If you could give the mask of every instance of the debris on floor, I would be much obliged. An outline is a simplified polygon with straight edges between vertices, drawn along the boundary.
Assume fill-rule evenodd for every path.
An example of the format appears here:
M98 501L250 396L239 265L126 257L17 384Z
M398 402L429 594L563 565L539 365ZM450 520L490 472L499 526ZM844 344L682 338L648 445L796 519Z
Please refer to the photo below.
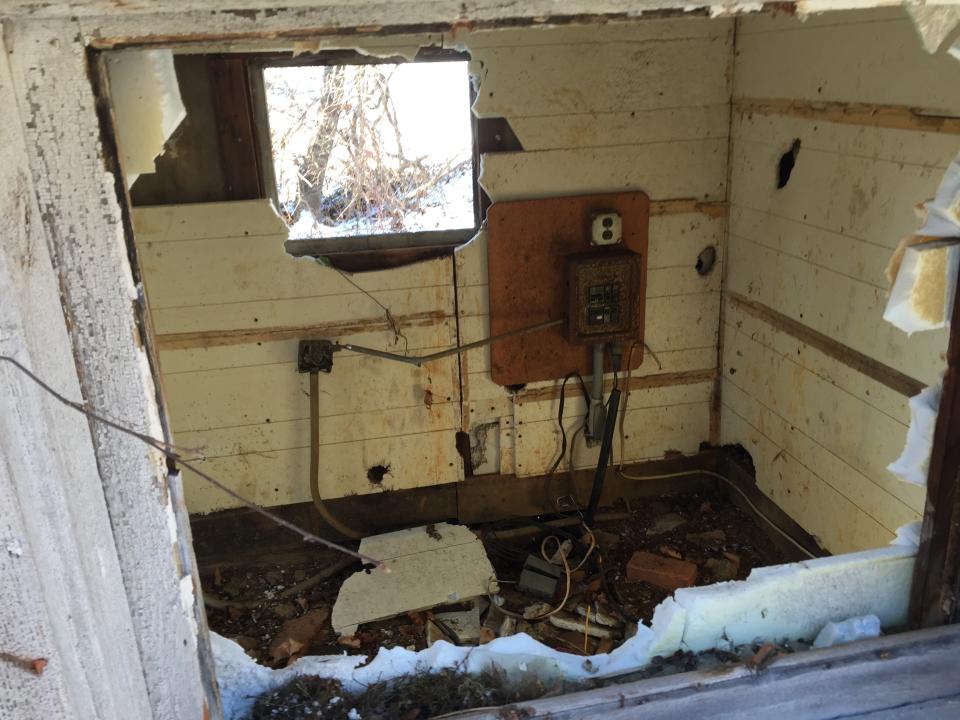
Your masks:
M210 627L240 644L250 656L268 667L285 667L303 656L347 653L373 657L381 647L421 650L441 641L470 647L523 632L557 650L582 656L610 652L635 633L637 620L650 624L655 608L677 588L745 578L755 568L785 561L760 526L720 492L664 496L602 513L587 534L577 516L553 520L521 519L478 526L475 530L443 523L366 538L360 551L387 560L392 572L368 572L338 555L316 549L208 566L201 563Z
M478 607L482 620L480 644L459 646L439 638L429 648L421 645L429 615L455 610L449 607L360 626L356 653L322 651L275 670L254 661L238 643L211 632L215 664L226 720L246 718L256 698L273 691L297 677L315 676L340 682L345 692L358 694L374 684L426 672L434 673L454 669L475 677L495 668L515 679L528 672L547 688L559 681L612 684L694 669L722 671L732 663L750 663L751 672L761 673L785 653L807 648L827 623L874 614L885 632L905 625L911 582L917 544L908 544L904 532L900 541L886 548L754 569L745 580L678 589L656 608L651 622L623 623L623 639L597 638L556 627L549 618L581 618L588 631L595 622L607 628L611 618L586 601L573 598L555 613L549 604L531 603L539 620L510 619L508 600L510 581L503 579L504 589L484 611ZM560 560L575 569L582 551L575 550ZM617 587L612 571L607 593ZM337 581L332 579L327 593L336 593ZM571 644L582 642L587 650L575 651ZM750 562L746 546L737 551ZM626 545L622 551L628 555L636 550ZM554 635L553 647L542 642ZM675 537L670 541L687 550ZM548 556L556 549L547 544ZM291 717L278 713L277 720ZM523 557L514 566L519 571Z

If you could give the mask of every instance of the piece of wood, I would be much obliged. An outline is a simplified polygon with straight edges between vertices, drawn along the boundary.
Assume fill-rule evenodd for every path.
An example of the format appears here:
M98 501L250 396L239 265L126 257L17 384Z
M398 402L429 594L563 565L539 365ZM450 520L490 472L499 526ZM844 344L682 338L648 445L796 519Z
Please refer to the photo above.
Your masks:
M930 458L927 487L927 496L911 598L911 621L915 626L928 627L955 622L960 618L960 292L954 297L946 368L943 380L941 397Z
M944 331L934 331L908 339L900 330L883 321L882 316L886 303L886 293L880 289L858 282L827 268L816 267L800 258L792 257L733 235L730 240L727 262L726 291L773 310L817 334L834 339L836 345L850 348L855 354L846 354L849 360L869 358L876 362L873 369L885 366L896 372L883 371L883 376L906 393L918 383L930 383L939 372L942 362L939 357L943 350L946 337ZM837 306L837 298L845 298L842 312Z
M56 274L57 293L69 330L71 343L45 346L44 354L72 358L82 390L74 395L96 413L121 420L141 432L163 437L163 425L149 355L143 347L150 342L130 263L136 255L121 206L125 199L115 151L104 147L102 139L109 136L109 114L98 118L93 82L100 86L101 75L88 61L87 49L73 22L17 24L4 38L19 51L3 55L9 60L15 99L9 106L21 109L20 125L30 164L17 164L21 184L29 177L39 210L31 224L41 229L35 242L49 248L52 257L44 261L34 254L32 263L51 262ZM116 649L116 664L92 671L111 678L111 691L97 690L92 699L81 686L69 694L80 702L93 702L93 716L198 718L218 708L214 678L203 675L194 614L195 596L183 578L177 545L190 542L177 530L164 465L153 450L136 439L95 424L86 428L96 453L95 479L99 500L108 510L114 539L99 537L90 549L89 559L104 558L83 571L84 578L97 578L118 566L108 559L111 545L126 589L125 597L102 598L114 619L104 623L84 605L57 611L58 623L66 623L60 647L77 647L73 627L93 628L105 644L66 671L76 675ZM71 543L80 542L98 520L81 515L56 521L54 532L72 535ZM49 476L73 486L90 451L86 444L65 472L50 471ZM64 589L69 576L48 565L41 581ZM130 612L131 624L115 638L107 634L123 620L120 611ZM78 583L69 602L93 597ZM139 660L129 658L129 639L135 639ZM145 682L149 707L146 713L139 698ZM40 447L57 447L63 438L41 441ZM54 333L53 315L41 326ZM136 667L134 685L127 670ZM125 711L129 697L137 706ZM57 516L38 511L37 518Z
M578 720L600 717L621 720L642 716L646 720L672 720L679 717L708 717L720 720L733 720L758 714L769 717L788 717L792 720L821 720L828 717L873 718L917 717L910 709L922 704L929 714L922 717L945 719L955 717L960 695L960 676L953 670L953 659L960 648L960 627L951 627L905 633L820 650L784 655L759 674L740 663L729 667L640 680L487 710L478 710L453 716L473 720L494 720L518 712L531 719Z
M622 390L641 390L675 386L700 384L715 379L717 373L715 367L687 371L646 375L633 375L628 378L624 377L618 382ZM514 395L516 405L525 409L517 416L528 420L536 418L545 419L555 410L556 402L544 405L544 401L558 400L561 394L562 386L556 385L522 390ZM582 394L579 384L568 384L563 394L571 404L567 405L572 415L583 414ZM604 380L604 394L608 393L613 387L615 382L612 377ZM540 404L547 412L545 416L530 408Z
M210 57L208 64L219 138L221 164L228 198L232 200L245 200L265 197L260 168L261 158L254 129L252 103L246 57Z
M730 78L727 73L733 28L725 22L720 29L722 34L714 37L681 39L663 42L651 36L642 25L638 26L638 42L605 42L585 47L581 45L547 44L534 46L492 47L477 48L471 55L473 60L484 62L485 74L474 110L481 116L522 117L526 116L608 112L722 104L729 99ZM677 83L676 78L685 78L687 83ZM646 62L635 62L639 55Z
M766 306L748 299L732 291L728 296L730 302L747 313L764 321L775 328L790 335L802 343L809 346L871 378L906 397L917 395L924 387L923 383L862 353L844 345L833 338L818 332Z
M652 198L668 199L695 196L706 202L718 202L726 199L726 171L727 139L695 139L608 147L549 150L518 153L498 153L484 159L480 183L494 202L576 195L588 193L609 193L642 189ZM568 172L571 166L579 170L575 173Z
M883 9L858 14L846 13L848 22L839 22L842 15L828 13L837 20L810 25L799 18L782 15L774 19L755 17L743 18L738 30L734 98L785 98L818 102L864 103L907 106L945 115L960 116L960 67L948 54L929 54L925 50L907 13L893 14Z
M0 706L7 717L117 720L155 717L136 636L144 626L134 617L124 581L124 563L139 547L119 547L116 539L125 529L114 527L103 484L119 459L98 455L89 419L57 402L7 362L0 362L0 497L2 536L0 543ZM81 377L90 356L78 354L66 322L61 292L80 291L64 282L66 270L56 257L62 248L40 206L27 143L37 152L36 138L22 128L32 112L53 112L47 104L29 109L15 90L11 69L11 44L22 39L12 26L0 41L0 98L8 119L0 129L0 233L4 239L0 247L0 353L16 359L68 398L82 400L92 378ZM66 137L50 126L45 147L65 146L64 152L73 153L78 145L94 148L98 137L92 108L86 104L80 112L84 130ZM107 244L103 235L78 237L73 243L120 267L126 259L114 225ZM51 66L61 70L75 62L72 78L82 77L83 58L52 52ZM132 500L164 510L145 486ZM157 545L165 555L157 564L172 562L169 530L164 545ZM179 603L179 593L168 595L151 583L150 590L174 605ZM86 289L99 297L110 296L115 286L102 285ZM77 190L75 183L60 200L67 206L83 201L69 195ZM45 658L48 663L39 677L29 660ZM199 697L199 680L183 688L184 694ZM72 88L90 93L87 78ZM46 186L40 198L48 208L50 188ZM117 337L117 345L131 342L129 333ZM131 312L129 296L122 310L128 318ZM176 589L176 574L163 577ZM26 658L26 668L10 657ZM101 184L102 200L111 197ZM45 185L57 178L39 178Z
M566 25L560 24L542 27L506 27L493 29L457 27L447 33L447 41L462 43L474 51L490 47L536 47L542 45L553 45L580 46L580 52L589 52L590 46L598 43L619 42L640 43L723 37L729 33L732 19L697 17L688 13L681 17L647 16L641 23L612 21L601 23Z
M523 144L523 150L530 151L592 147L619 146L658 142L710 138L727 138L729 130L729 106L722 104L647 110L569 113L512 118L510 122Z
M385 318L366 318L296 325L218 330L167 333L156 336L158 349L168 351L198 349L204 350L253 344L276 343L304 338L337 339L361 344L357 337L377 333L381 339L386 335L390 344L394 344L398 338L393 331L393 325ZM393 316L405 335L412 329L440 330L440 339L450 335L450 322L444 313L435 311ZM437 339L435 331L431 344L423 347L438 347L435 343ZM414 345L404 345L412 350Z
M649 199L644 193L618 193L614 194L503 203L495 203L488 212L488 255L491 333L495 335L566 315L566 255L590 250L589 227L591 213L603 210L613 210L621 214L623 226L623 247L641 255L640 289L641 301L637 309L641 339L643 332ZM591 347L571 347L566 340L563 327L500 342L491 347L492 379L499 384L508 385L562 377L574 369L588 375L591 369ZM634 353L636 367L642 360L642 350Z
M903 105L881 105L868 103L832 102L818 102L780 98L738 98L733 105L733 110L737 113L786 116L852 125L955 135L960 133L960 117L921 114L915 108Z
M627 562L625 572L627 581L634 582L645 582L671 592L682 587L689 587L695 584L698 572L698 566L693 563L656 555L642 551L635 551Z

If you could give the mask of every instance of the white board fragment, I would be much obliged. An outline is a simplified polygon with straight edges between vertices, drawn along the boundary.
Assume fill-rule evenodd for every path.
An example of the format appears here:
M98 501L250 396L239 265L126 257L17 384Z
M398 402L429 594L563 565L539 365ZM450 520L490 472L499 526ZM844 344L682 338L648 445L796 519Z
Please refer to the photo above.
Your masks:
M439 523L432 526L413 528L366 538L361 541L360 552L386 563L391 571L359 571L344 582L333 609L331 622L335 632L352 636L359 624L392 617L404 613L483 596L496 591L494 570L478 537L464 526Z

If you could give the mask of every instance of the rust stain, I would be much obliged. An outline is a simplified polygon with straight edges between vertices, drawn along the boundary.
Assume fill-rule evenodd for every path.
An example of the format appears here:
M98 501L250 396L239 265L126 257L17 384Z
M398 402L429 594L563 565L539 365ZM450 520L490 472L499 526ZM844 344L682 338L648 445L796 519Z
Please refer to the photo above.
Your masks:
M630 378L629 384L621 381L621 385L633 390L694 384L716 381L718 375L716 367L698 370L666 373L644 376L635 376ZM560 398L560 386L526 390L516 393L516 403L533 402ZM574 383L568 383L565 394L569 397L578 396L581 391L579 385ZM613 379L607 379L604 384L605 392L613 388Z
M722 218L728 216L728 203L722 201L712 202L705 202L692 198L681 198L656 201L650 201L650 216L672 215L679 214L701 213L712 218Z
M392 331L393 327L384 317L309 325L273 327L250 329L205 331L163 334L157 336L157 347L161 350L204 348L230 346L261 342L273 342L310 337L336 338L364 332L379 331ZM445 311L438 310L393 317L401 328L412 327L427 327L439 324L451 318Z
M834 101L820 101L816 102L771 98L749 98L734 101L734 111L742 114L779 115L844 124L947 134L960 134L960 118L926 113L907 105L888 105L864 103L850 103Z

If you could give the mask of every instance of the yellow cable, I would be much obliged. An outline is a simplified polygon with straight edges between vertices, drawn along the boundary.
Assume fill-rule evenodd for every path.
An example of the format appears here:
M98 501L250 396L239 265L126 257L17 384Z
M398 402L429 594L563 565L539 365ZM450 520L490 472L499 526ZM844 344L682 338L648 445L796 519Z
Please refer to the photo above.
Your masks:
M361 539L363 534L342 523L328 511L320 492L319 461L319 382L318 372L310 372L310 419L311 441L310 470L310 484L313 503L318 513L327 524L342 535L354 539Z
M742 489L737 486L733 481L718 473L708 470L693 470L657 475L638 476L630 475L618 470L617 472L620 477L630 480L658 480L697 475L706 475L721 480L738 493L752 510L763 519L774 530L810 559L814 559L818 556L811 553L777 525L754 504Z

